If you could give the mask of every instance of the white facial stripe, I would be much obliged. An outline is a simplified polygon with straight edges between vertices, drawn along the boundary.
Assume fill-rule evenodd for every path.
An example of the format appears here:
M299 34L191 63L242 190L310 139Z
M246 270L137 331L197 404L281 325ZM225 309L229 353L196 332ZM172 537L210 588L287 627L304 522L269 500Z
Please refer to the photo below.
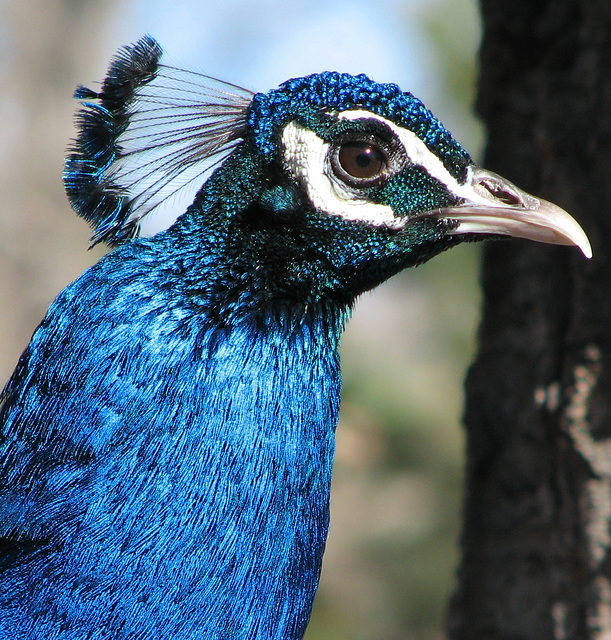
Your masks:
M302 183L307 190L309 199L316 208L331 215L335 215L350 221L361 221L374 226L386 226L399 229L405 222L396 216L390 206L373 203L357 198L352 192L343 188L342 183L329 174L327 159L329 145L312 131L293 121L285 126L282 137L285 165L296 179Z
M378 115L366 110L352 110L338 113L338 118L353 120L364 118L375 119L385 124L400 140L404 147L407 156L412 163L422 167L433 177L446 186L449 192L471 204L480 204L484 206L503 206L502 202L492 200L489 192L481 188L480 181L474 178L474 166L467 167L467 174L465 182L461 184L449 172L438 157L429 150L421 139L412 131L399 127L394 123Z
M338 118L347 120L368 119L376 120L382 123L395 134L402 144L408 158L412 164L423 168L433 177L446 186L450 192L458 194L461 186L455 178L451 175L437 156L431 152L422 140L416 134L409 130L400 127L383 117L366 110L352 110L338 113Z

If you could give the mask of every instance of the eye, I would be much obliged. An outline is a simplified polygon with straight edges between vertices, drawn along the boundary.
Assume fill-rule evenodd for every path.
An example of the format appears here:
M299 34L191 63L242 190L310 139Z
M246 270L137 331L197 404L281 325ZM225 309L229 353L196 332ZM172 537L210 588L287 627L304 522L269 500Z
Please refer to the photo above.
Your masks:
M342 143L337 150L333 160L333 165L338 177L358 184L374 182L386 173L388 166L388 158L383 149L371 141L356 140Z

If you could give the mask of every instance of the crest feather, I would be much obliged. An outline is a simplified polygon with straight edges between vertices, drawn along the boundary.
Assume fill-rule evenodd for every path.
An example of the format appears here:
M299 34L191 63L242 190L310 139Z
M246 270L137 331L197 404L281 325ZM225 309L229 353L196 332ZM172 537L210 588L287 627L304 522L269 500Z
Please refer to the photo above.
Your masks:
M111 245L138 235L149 236L169 227L186 209L212 169L224 159L243 137L247 128L247 113L254 94L244 89L195 72L161 64L162 49L152 37L145 36L135 44L121 49L112 62L100 93L84 87L76 89L75 96L84 105L77 115L79 132L67 159L64 174L65 187L73 208L94 227L92 244L103 241Z

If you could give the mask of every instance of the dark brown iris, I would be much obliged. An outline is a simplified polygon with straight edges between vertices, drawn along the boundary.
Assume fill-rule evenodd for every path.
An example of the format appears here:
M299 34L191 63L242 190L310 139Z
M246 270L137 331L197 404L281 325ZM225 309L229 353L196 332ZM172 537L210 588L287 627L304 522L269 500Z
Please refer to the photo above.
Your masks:
M377 177L383 174L387 165L386 157L382 150L374 144L364 141L351 141L343 144L339 150L338 159L342 169L351 177L361 180L369 180Z

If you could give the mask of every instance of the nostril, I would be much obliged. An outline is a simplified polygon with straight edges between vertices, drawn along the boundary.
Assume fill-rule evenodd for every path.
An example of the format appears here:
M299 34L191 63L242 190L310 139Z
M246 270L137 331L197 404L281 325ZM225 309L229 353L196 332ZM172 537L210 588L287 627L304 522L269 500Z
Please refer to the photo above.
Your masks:
M524 206L523 200L518 193L511 191L513 190L508 189L506 184L502 184L498 182L490 180L481 180L480 185L494 197L495 199L500 201L504 204L512 206Z

